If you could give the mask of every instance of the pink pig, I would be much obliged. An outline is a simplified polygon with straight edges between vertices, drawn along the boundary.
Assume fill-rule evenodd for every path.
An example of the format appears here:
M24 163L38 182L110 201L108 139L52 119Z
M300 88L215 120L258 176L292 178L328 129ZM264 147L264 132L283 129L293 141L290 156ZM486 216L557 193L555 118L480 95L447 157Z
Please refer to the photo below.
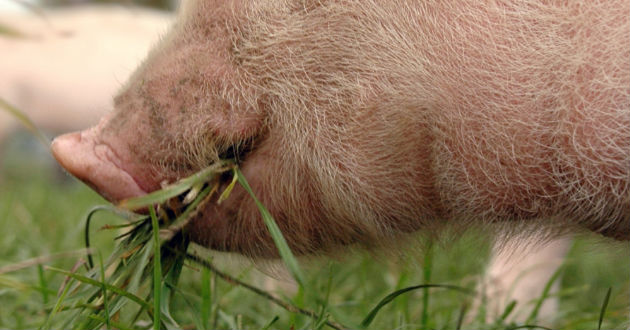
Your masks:
M294 251L299 254L332 251L341 245L357 243L364 246L387 245L410 232L423 231L436 234L446 226L475 226L485 223L506 223L507 230L558 233L585 228L617 239L630 240L630 2L626 0L594 1L376 1L370 0L316 1L196 0L186 2L175 25L115 97L115 110L92 129L59 137L53 143L54 156L66 169L113 202L159 189L161 182L181 179L224 157L238 156L242 170L258 196L271 212ZM252 199L238 186L224 203L209 202L186 230L194 241L208 247L262 257L276 256L276 250Z

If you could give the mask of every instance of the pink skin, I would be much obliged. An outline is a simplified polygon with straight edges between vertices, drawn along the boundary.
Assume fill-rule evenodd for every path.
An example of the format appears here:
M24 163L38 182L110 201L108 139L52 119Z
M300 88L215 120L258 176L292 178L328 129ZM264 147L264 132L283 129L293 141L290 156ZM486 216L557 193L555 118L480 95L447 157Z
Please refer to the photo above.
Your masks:
M159 181L155 181L151 178L158 177L151 171L139 170L131 160L134 156L119 146L121 142L117 139L108 139L102 133L103 128L107 123L110 117L106 116L95 126L84 131L65 134L54 139L51 146L54 157L66 170L87 184L108 200L114 202L133 197L140 196L160 188ZM124 133L121 138L125 137Z
M59 137L53 143L54 156L66 169L113 202L154 191L164 182L174 182L209 165L234 146L242 160L240 166L256 194L272 213L292 248L299 253L311 253L353 243L387 245L405 232L438 230L444 223L470 225L471 219L480 222L530 223L559 231L580 226L618 239L630 239L629 178L629 122L628 18L614 6L629 7L625 1L578 4L542 1L494 3L488 6L462 0L457 6L430 2L367 1L288 3L288 8L276 8L276 2L191 0L180 21L143 63L114 100L115 110L92 129ZM256 207L244 190L238 186L224 203L210 202L186 230L192 239L204 246L266 257L277 255Z
M95 128L85 131L66 134L55 139L52 144L53 153L57 160L62 166L79 179L85 182L107 199L111 201L116 201L132 197L140 196L146 193L134 178L119 165L120 161L117 155L107 144L96 142L94 136ZM106 187L118 187L115 191Z

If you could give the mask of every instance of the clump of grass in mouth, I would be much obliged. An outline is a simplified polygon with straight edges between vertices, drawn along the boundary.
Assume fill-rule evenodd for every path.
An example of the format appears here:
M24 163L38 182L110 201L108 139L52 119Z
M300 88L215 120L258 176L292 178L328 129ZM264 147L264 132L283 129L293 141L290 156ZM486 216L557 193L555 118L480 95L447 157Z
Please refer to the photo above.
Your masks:
M285 264L299 285L304 285L303 275L281 232L269 213L256 197L236 164L230 160L222 160L176 183L144 196L122 201L117 207L107 206L96 207L89 213L86 224L86 244L89 248L89 231L91 215L100 210L109 210L127 220L124 225L105 225L106 229L128 228L127 232L118 237L118 243L114 251L104 263L99 255L99 264L96 268L91 254L84 263L88 271L83 275L77 272L78 267L71 271L48 267L52 271L66 275L68 279L60 291L59 298L43 328L49 328L52 319L62 310L72 312L72 317L64 317L64 328L90 329L102 327L128 329L138 322L144 314L150 317L154 329L163 328L172 329L180 327L170 314L169 309L170 297L174 291L185 260L189 259L211 269L211 264L187 253L189 242L182 229L193 218L200 207L219 193L220 179L226 173L231 172L232 180L217 198L218 203L224 201L238 182L253 198ZM238 280L237 283L287 309L315 317L319 315L283 302ZM131 212L142 209L149 211L149 215L141 215ZM223 278L230 277L226 274L217 274Z
M231 161L222 161L159 191L140 197L122 201L117 208L105 206L95 208L88 216L86 228L86 244L89 245L89 223L92 215L98 210L109 209L127 220L127 224L104 227L110 229L128 228L127 232L118 237L118 243L114 251L104 263L99 257L99 266L95 268L92 256L88 254L87 271L84 276L76 272L52 268L48 269L67 275L71 280L66 283L55 307L48 317L50 321L60 309L73 310L74 316L65 318L68 322L62 327L67 328L91 329L105 326L125 329L134 324L146 313L153 321L153 328L179 328L168 309L171 293L175 288L184 263L189 242L182 231L187 222L192 218L200 205L206 202L217 192L219 185L219 177L224 173L230 171L237 173L236 167ZM139 215L130 211L148 209L150 215ZM219 198L223 200L232 188L227 188ZM66 292L72 293L69 297Z

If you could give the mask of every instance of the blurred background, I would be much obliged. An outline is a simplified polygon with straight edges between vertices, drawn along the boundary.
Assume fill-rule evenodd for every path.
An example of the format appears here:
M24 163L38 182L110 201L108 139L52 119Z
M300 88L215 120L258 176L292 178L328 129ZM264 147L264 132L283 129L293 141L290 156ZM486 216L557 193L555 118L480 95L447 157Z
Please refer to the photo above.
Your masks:
M74 5L97 4L109 4L146 7L170 11L176 9L179 3L179 0L4 0L0 2L0 9L4 12L10 11L13 12L22 12L28 8L39 7L43 8L66 7Z
M175 0L107 2L103 1L15 0L0 0L0 98L26 114L38 128L50 137L59 133L77 130L93 125L110 109L112 97L146 55L149 49L167 29L171 21L176 4ZM15 141L14 137L27 138L20 135L23 127L18 121L4 112L0 112L0 146Z
M78 0L0 0L0 99L28 116L48 140L56 135L89 127L110 110L112 97L167 29L178 5L176 0L95 1ZM84 218L90 207L107 203L102 198L60 169L52 158L46 143L42 143L14 116L0 109L0 307L0 328L23 329L39 328L46 319L64 277L47 271L41 263L69 270L75 264L83 246ZM440 246L390 262L389 256L375 261L373 255L356 254L327 263L321 263L309 270L310 280L330 293L330 309L336 319L355 324L386 294L398 288L427 282L453 284L475 289L489 254L489 239L481 233L472 232L445 248ZM575 242L562 270L561 288L555 295L561 302L558 312L551 323L567 329L595 329L607 288L613 288L603 328L627 328L630 268L627 245L586 234ZM187 267L182 282L181 294L173 303L176 320L192 328L261 328L279 315L278 328L308 324L308 318L286 312L248 292L212 278L213 296L210 319L199 321L201 275L198 268ZM474 304L456 293L445 292L432 296L428 315L420 292L407 295L388 306L375 322L374 328L392 328L405 325L433 328L454 328L462 312ZM292 287L272 281L247 265L231 272L240 278L250 280L300 305L308 305L308 293L292 291ZM100 214L94 219L92 244L105 259L113 245L115 233L97 229L105 224L120 223L120 219ZM485 317L478 317L480 323L486 322Z

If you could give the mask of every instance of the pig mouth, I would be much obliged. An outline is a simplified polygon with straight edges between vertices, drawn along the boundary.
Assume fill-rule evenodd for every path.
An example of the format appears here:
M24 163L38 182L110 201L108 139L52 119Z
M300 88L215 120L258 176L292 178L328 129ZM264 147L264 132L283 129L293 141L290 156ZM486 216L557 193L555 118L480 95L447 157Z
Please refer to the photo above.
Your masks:
M86 131L67 134L56 138L51 145L53 155L62 167L89 186L110 202L117 204L125 200L146 195L160 189L162 177L142 166L132 163L125 157L129 157L124 150L117 150L109 144L98 138L98 131L93 128ZM235 218L247 195L245 190L239 189L224 194L235 178L231 170L223 171L207 183L217 187L211 188L215 193L197 205L198 215L191 218L187 232L191 240L211 248L226 251L236 251L240 245L227 238L232 237L234 223L225 220ZM256 175L261 169L261 157L264 158L266 143L258 137L230 145L216 156L239 167L241 171L255 181ZM190 201L186 202L188 191L172 198L164 204L164 211L179 215L184 205L189 205ZM141 208L132 211L141 214L146 214L149 209ZM220 203L219 199L223 197L227 198Z
M116 202L129 198L141 196L159 189L161 183L158 178L145 171L139 171L133 166L124 166L124 159L107 143L98 138L95 129L89 129L85 131L66 134L58 137L53 141L51 147L53 155L62 167L66 169L69 173L81 180L109 201ZM229 159L242 166L254 148L255 142L253 138L229 146L217 156L221 159ZM226 182L231 179L225 178Z
M118 150L99 137L98 126L84 131L66 134L58 137L53 141L51 147L53 155L61 166L67 170L70 174L82 181L110 202L115 203L128 199L142 196L160 189L162 185L160 171L151 170L144 166L139 165L121 156L128 156L125 152ZM230 145L217 155L219 159L230 160L242 168L249 167L246 160L250 157L261 137L255 136ZM228 186L232 180L231 174L226 172L217 178L220 191Z

